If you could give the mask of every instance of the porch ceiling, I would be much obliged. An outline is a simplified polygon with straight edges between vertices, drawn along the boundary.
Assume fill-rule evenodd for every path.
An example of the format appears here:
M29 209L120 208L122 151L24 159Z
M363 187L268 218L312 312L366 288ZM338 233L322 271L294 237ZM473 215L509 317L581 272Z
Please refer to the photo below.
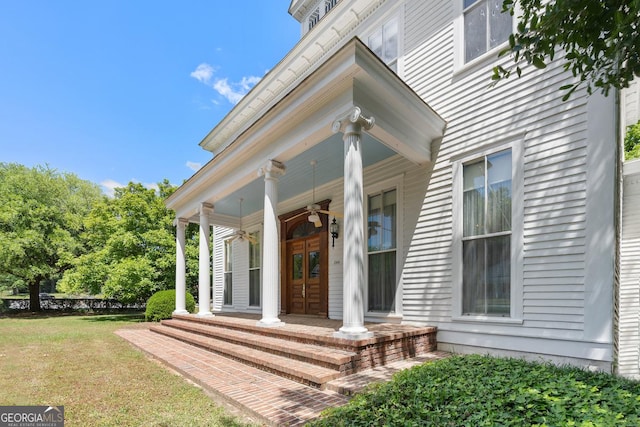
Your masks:
M332 124L357 105L366 116L374 116L376 125L363 136L363 166L369 166L393 155L400 154L417 164L422 165L431 161L431 144L443 135L446 123L429 106L389 69L358 39L354 38L340 49L320 67L312 73L262 116L252 118L253 122L245 131L220 145L226 147L165 201L169 208L175 210L178 217L195 218L201 202L214 204L214 223L234 225L233 218L239 215L238 199L243 198L242 212L244 216L263 209L265 180L256 173L269 159L285 163L286 173L279 182L279 200L283 201L303 192L312 190L312 178L310 160L316 160L316 187L343 176L343 149L342 134L333 134Z
M315 174L315 183L317 187L337 179L343 176L344 164L342 134L337 134L286 162L286 173L279 181L279 200L286 200L302 193L309 193L308 203L312 203L313 178L312 159L317 162ZM243 199L242 212L244 216L263 210L264 196L264 179L257 176L252 182L216 202L215 207L215 212L222 215L239 216L239 198ZM396 154L395 152L379 142L374 138L365 134L363 140L363 164L365 168Z

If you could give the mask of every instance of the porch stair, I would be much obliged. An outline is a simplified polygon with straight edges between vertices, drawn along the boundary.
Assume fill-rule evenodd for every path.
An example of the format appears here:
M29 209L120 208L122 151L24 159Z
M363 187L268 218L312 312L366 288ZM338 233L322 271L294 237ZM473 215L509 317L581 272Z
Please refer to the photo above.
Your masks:
M230 330L223 327L200 325L195 322L176 320L163 321L160 325L150 327L151 331L206 349L215 353L249 365L316 388L323 388L324 384L341 376L341 371L350 370L355 353L351 353L338 350L332 350L308 344L300 344L293 348L284 340L278 338L257 336L253 334L237 330Z
M362 371L384 366L389 363L413 358L436 350L435 327L415 327L400 325L378 324L366 325L374 334L373 338L358 340L348 340L333 337L334 328L314 326L302 323L286 323L286 327L268 328L256 326L256 319L229 316L199 317L192 315L176 315L171 319L149 327L150 331L211 352L242 363L323 391L331 381ZM314 323L313 318L308 321Z

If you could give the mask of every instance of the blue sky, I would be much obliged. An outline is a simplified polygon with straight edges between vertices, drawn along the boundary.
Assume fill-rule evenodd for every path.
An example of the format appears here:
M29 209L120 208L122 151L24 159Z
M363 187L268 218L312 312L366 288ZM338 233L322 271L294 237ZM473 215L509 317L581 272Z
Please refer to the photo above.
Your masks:
M154 1L132 0L0 0L0 162L20 163L27 166L44 165L102 185L105 190L134 181L150 185L166 178L178 186L212 157L197 144L229 111L242 95L283 58L299 39L300 25L287 12L290 0L225 1L221 0Z

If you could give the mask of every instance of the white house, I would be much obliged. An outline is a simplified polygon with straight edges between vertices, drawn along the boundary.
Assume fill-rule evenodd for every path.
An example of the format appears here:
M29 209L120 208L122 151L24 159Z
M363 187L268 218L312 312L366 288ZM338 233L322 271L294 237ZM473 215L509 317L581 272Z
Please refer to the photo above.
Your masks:
M393 322L437 326L438 349L543 358L613 371L619 358L619 321L620 135L618 95L606 97L577 92L565 103L559 87L573 80L556 61L543 70L526 69L523 75L489 87L492 66L509 64L510 58L496 58L515 24L509 15L499 14L501 0L293 0L288 12L301 23L301 40L235 107L199 144L212 153L212 159L165 202L177 215L177 313L184 312L185 267L184 254L184 226L189 222L200 224L199 316L210 316L217 311L262 313L261 326L279 327L281 313L297 313L343 320L338 337L357 339L369 335L365 322ZM630 359L626 372L638 376L638 348ZM331 234L334 217L338 228L337 236Z

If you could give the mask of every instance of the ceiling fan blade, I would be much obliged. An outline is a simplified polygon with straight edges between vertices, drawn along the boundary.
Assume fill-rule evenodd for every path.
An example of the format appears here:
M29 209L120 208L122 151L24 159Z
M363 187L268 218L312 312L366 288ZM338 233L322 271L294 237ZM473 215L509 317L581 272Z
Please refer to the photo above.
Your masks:
M305 215L309 213L306 209L305 211L299 213L291 217L286 219L285 222L287 222L297 218L303 215Z
M317 220L319 221L314 221L314 224L316 228L318 228L322 227L322 223L321 220Z
M332 216L340 218L343 218L343 214L339 212L326 210L319 210L318 212Z

